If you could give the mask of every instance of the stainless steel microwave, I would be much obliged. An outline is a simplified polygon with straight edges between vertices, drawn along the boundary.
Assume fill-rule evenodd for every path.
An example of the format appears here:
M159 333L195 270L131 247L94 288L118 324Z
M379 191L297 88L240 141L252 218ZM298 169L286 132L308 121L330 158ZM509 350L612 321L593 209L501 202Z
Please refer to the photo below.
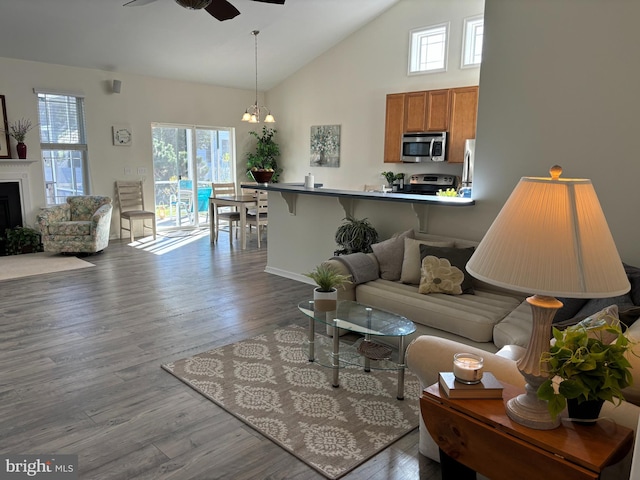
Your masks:
M403 135L401 157L403 162L408 163L415 163L435 161L444 161L445 159L447 132L425 132L423 133L408 133Z

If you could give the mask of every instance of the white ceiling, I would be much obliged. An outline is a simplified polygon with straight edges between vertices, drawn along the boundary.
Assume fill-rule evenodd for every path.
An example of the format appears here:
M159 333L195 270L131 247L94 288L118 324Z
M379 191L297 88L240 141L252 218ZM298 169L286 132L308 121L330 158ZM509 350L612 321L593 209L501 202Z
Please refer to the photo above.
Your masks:
M183 8L172 0L157 0L144 6L124 7L125 0L0 0L0 57L5 57L118 72L123 72L249 89L255 88L254 38L250 32L258 29L258 70L260 90L268 90L401 0L286 0L285 6L248 0L229 0L242 14L222 23L203 10L194 11Z

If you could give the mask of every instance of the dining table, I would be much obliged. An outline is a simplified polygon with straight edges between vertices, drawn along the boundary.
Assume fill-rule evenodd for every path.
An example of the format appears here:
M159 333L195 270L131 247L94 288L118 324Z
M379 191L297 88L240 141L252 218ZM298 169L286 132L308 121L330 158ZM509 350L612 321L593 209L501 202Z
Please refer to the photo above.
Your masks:
M225 206L235 207L240 216L240 233L241 249L246 249L246 231L247 209L257 205L257 200L255 195L249 194L242 194L238 195L224 195L212 197L209 200L210 216L210 238L211 243L215 243L215 233L217 208ZM233 234L230 229L229 235Z

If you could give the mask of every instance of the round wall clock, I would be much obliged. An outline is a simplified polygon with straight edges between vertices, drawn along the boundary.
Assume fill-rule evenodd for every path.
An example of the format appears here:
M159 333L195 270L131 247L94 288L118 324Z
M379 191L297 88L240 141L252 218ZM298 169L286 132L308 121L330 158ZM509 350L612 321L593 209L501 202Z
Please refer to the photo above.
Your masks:
M112 127L113 135L113 144L117 146L127 146L131 145L132 139L132 135L131 128L126 125L115 125Z

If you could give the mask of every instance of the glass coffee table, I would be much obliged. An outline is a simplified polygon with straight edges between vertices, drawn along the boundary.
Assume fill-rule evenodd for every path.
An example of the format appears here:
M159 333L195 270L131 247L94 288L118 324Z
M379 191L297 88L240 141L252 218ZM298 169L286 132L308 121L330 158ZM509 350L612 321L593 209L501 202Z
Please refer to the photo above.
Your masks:
M362 366L367 373L370 369L386 370L397 370L397 399L404 400L405 337L415 331L416 327L413 322L402 316L351 301L338 301L335 311L319 311L312 300L298 303L299 310L309 317L308 342L309 360L333 369L333 387L339 387L339 370L348 364ZM315 322L335 328L333 334L333 350L328 358L316 358L315 345ZM363 337L347 348L343 345L341 353L340 330L361 334ZM399 343L397 350L382 344L374 342L375 337L397 337Z

